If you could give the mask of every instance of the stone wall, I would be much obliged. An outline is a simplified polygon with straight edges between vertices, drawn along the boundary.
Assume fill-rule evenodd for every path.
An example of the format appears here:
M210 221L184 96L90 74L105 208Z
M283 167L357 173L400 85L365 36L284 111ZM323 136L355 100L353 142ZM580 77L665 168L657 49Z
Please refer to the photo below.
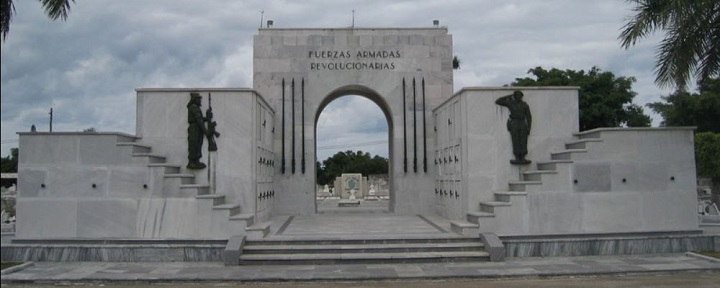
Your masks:
M208 93L212 94L212 105L215 118L218 123L217 129L222 135L216 138L218 148L217 173L216 193L225 195L228 202L238 203L243 207L255 207L254 193L246 193L255 189L254 177L256 170L257 146L254 140L259 138L261 122L256 120L263 110L256 101L263 98L250 89L226 88L184 88L178 89L164 88L137 89L137 134L143 144L152 146L153 152L165 155L169 163L179 164L184 168L187 163L187 106L190 92L199 91L203 99L201 108L204 113L208 106ZM195 171L183 169L189 173L198 173L197 184L208 183L207 170ZM207 140L204 143L202 163L208 164ZM266 124L267 129L273 128Z
M513 158L511 139L506 125L509 113L507 109L495 104L496 99L512 93L516 90L521 90L525 95L523 99L529 105L532 115L532 126L528 142L528 159L534 162L548 159L550 150L561 148L564 141L570 138L573 133L578 131L578 108L577 87L471 87L462 89L451 98L434 110L435 121L434 125L438 131L437 137L436 164L438 168L437 186L440 192L434 195L439 214L452 219L464 219L466 210L477 211L479 201L494 201L494 192L508 190L508 181L517 180L522 170L527 170L529 166L511 165L509 161Z
M488 221L486 227L502 235L523 235L585 233L613 233L667 231L690 231L698 229L697 208L692 128L601 128L576 134L581 139L591 139L599 141L586 143L586 148L577 150L566 156L570 162L558 164L557 174L543 176L541 184L526 186L526 197L516 197L512 205L499 212L494 221Z
M261 121L252 121L262 113L274 113L269 107L261 109L263 101L260 96L248 89L138 89L137 136L120 133L84 133L80 132L20 133L20 147L27 152L20 156L19 165L17 238L96 238L119 237L154 238L221 238L244 233L244 229L227 229L228 216L212 216L223 212L212 208L219 203L212 199L198 200L199 190L181 188L182 184L211 185L210 191L202 192L224 196L224 203L239 205L240 213L255 213L259 185L256 178L261 147L272 147L272 137L268 136L264 144L259 140ZM210 162L205 140L202 161L215 169L211 176L210 169L187 170L187 106L190 91L198 91L203 97L203 112L208 107L207 93L212 93L213 109L219 132L217 158ZM168 168L152 164L165 164L180 168ZM178 169L170 177L166 169ZM272 176L264 178L272 188ZM269 135L272 127L266 124ZM269 210L264 217L270 217Z
M133 158L130 147L117 147L116 142L132 142L135 138L130 135L111 133L34 133L20 134L19 146L26 152L20 156L19 161L16 236L22 238L106 237L135 236L138 213L138 203L136 199L149 196L151 189L145 189L142 185L151 185L152 181L143 159Z

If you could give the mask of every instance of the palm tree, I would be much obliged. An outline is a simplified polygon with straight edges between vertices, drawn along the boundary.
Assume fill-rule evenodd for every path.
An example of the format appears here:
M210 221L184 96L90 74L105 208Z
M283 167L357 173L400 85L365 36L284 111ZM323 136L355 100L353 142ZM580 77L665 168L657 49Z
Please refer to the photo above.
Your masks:
M626 49L635 44L639 39L659 30L665 33L665 37L657 48L657 61L655 66L656 84L662 87L674 86L680 90L684 90L693 76L698 82L702 82L720 73L720 1L716 0L627 0L635 4L633 10L637 13L629 19L619 37L622 47Z
M75 4L75 0L38 0L44 9L49 18L56 20L60 18L63 20L67 20L71 2ZM1 15L0 24L1 32L3 40L5 40L10 28L10 24L15 13L15 9L13 0L0 0Z

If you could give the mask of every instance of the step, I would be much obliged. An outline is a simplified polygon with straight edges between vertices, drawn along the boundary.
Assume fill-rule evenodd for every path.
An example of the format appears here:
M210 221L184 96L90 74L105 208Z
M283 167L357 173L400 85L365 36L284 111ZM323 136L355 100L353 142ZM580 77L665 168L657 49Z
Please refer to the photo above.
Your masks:
M173 179L180 179L182 185L183 184L192 184L195 180L195 175L191 174L167 174L163 175L164 178Z
M372 244L308 244L286 245L266 245L258 244L248 241L244 247L244 253L251 254L301 254L322 253L326 254L335 253L381 253L412 252L439 251L474 251L484 248L483 244L479 242L429 243L394 243L384 244L380 243Z
M240 206L239 204L235 204L229 203L231 204L225 204L217 205L213 206L213 210L219 211L226 210L228 211L228 217L230 217L240 213Z
M529 185L540 185L543 183L540 181L510 181L509 184L509 190L512 191L526 191L526 186Z
M494 212L495 207L502 207L511 206L511 202L491 201L480 201L479 203L479 207L481 212L491 213L495 213Z
M523 177L524 181L541 181L542 177L542 175L549 174L557 174L557 171L553 170L528 170L524 172L523 173Z
M265 245L303 245L307 244L316 245L342 244L346 245L367 244L380 244L409 243L464 243L476 240L476 237L464 237L457 235L450 236L446 235L404 234L391 235L369 234L365 235L361 234L354 234L352 235L294 235L291 237L282 237L275 234L272 238L268 238L257 240L253 240L253 243ZM261 223L248 228L249 229L262 225Z
M300 254L242 254L240 257L240 265L286 265L290 264L303 265L342 264L374 264L397 263L420 263L443 262L476 262L480 261L485 262L489 261L489 253L484 251L448 251L444 252L429 252L409 253L405 252L389 253L322 253Z
M197 199L207 199L212 200L212 206L217 206L223 204L225 201L225 195L211 194L206 194L202 195L198 195L194 197Z
M167 160L165 156L161 154L147 153L133 153L132 156L135 157L144 157L148 158L149 163L163 163Z
M551 152L551 159L554 160L572 160L572 154L577 153L586 153L588 149L567 149L565 150L558 151L554 152Z
M264 238L269 234L270 230L271 222L266 222L262 223L258 223L251 225L253 226L246 227L247 239L250 240L259 240Z
M467 212L466 213L466 218L468 222L479 224L479 220L483 218L494 218L495 214L494 213L482 212L469 211Z
M526 196L527 196L527 192L521 191L496 191L498 192L494 192L494 194L496 201L503 202L511 202L511 197Z
M228 218L231 220L250 220L254 219L254 214L252 213L245 213L243 214L237 214L230 217Z
M146 166L151 167L159 167L164 168L164 173L169 174L179 174L180 172L181 167L180 165L165 163L151 163Z
M600 139L600 131L591 131L593 132L587 131L582 131L584 132L573 133L573 136L577 137L580 139Z
M243 213L241 214L237 214L229 217L230 222L231 221L245 221L245 226L246 228L254 224L254 217L255 217L253 213Z
M452 220L450 221L451 225L451 231L452 231L460 235L473 237L474 236L478 236L479 234L479 225L476 223L465 222L465 221Z
M125 133L121 134L116 134L117 138L116 142L119 143L133 143L142 138L133 135L123 134Z
M181 184L179 189L192 189L196 190L196 195L207 195L210 193L209 190L209 185L205 184Z
M571 164L574 162L571 160L552 160L548 161L540 161L536 163L537 165L538 170L544 170L542 171L549 170L557 170L557 165L564 165Z
M588 145L587 144L587 143L596 142L603 142L603 140L599 138L590 138L586 139L582 139L571 141L565 143L565 148L568 149L586 149Z
M138 143L132 142L119 142L115 144L118 146L127 146L132 147L132 152L135 153L150 153L151 151L151 146L143 145Z

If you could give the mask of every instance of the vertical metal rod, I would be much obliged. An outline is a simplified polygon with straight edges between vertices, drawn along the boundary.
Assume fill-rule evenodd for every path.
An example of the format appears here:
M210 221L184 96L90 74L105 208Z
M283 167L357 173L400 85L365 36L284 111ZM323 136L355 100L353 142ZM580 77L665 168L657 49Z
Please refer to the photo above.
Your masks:
M423 108L423 149L423 168L425 173L427 173L427 139L426 130L427 132L426 125L426 107L425 86L425 81L423 76L422 82L422 86Z
M407 174L407 138L406 111L406 85L405 78L403 78L402 86L403 94L403 132L404 134L403 139L404 147L403 145L404 157L403 164L404 170Z
M304 122L305 118L304 107L304 78L302 78L301 87L301 132L301 139L302 151L301 170L304 175L305 172L306 163L305 152L305 127Z
M415 173L417 173L417 127L416 114L417 116L416 109L417 105L416 104L416 81L414 77L413 80L413 114L414 142L414 151L413 168Z
M49 132L52 132L53 131L52 127L53 119L53 108L50 108L49 117Z
M264 17L264 10L262 10L261 13L260 25L259 28L262 28Z
M284 174L285 172L285 165L286 161L285 154L285 80L283 77L282 82L282 132L282 136L281 143L282 147L281 151L282 155L281 164L281 173Z
M292 111L291 115L292 119L292 132L291 153L291 173L295 174L295 159L295 136L296 138L295 131L295 125L296 127L295 120L295 81L293 77L291 85L291 93L292 105L291 103Z

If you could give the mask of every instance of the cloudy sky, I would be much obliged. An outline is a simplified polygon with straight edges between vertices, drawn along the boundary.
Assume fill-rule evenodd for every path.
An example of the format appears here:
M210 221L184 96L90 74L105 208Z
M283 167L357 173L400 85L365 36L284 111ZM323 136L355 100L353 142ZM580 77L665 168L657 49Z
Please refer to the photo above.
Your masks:
M16 14L10 32L1 49L1 102L2 156L8 155L10 148L17 147L17 131L28 131L33 123L41 131L47 131L50 107L54 110L53 131L81 131L91 127L97 130L135 133L135 87L252 87L252 40L261 22L261 10L265 20L272 19L275 27L346 27L351 25L355 9L355 27L430 27L435 18L453 34L454 52L463 62L455 74L455 90L468 86L499 86L528 75L527 70L534 67L587 70L594 66L621 76L633 76L638 79L633 88L638 94L634 102L641 105L658 100L670 91L658 89L653 82L654 51L661 35L654 35L629 50L621 49L617 37L628 16L632 15L631 6L623 0L582 1L576 0L441 0L381 1L377 0L333 1L214 0L210 1L176 0L78 0L73 4L67 21L51 21L44 14L39 1L16 1ZM320 160L339 150L357 149L387 156L387 124L378 107L362 98L344 97L330 104L319 120ZM653 115L655 126L661 120Z

